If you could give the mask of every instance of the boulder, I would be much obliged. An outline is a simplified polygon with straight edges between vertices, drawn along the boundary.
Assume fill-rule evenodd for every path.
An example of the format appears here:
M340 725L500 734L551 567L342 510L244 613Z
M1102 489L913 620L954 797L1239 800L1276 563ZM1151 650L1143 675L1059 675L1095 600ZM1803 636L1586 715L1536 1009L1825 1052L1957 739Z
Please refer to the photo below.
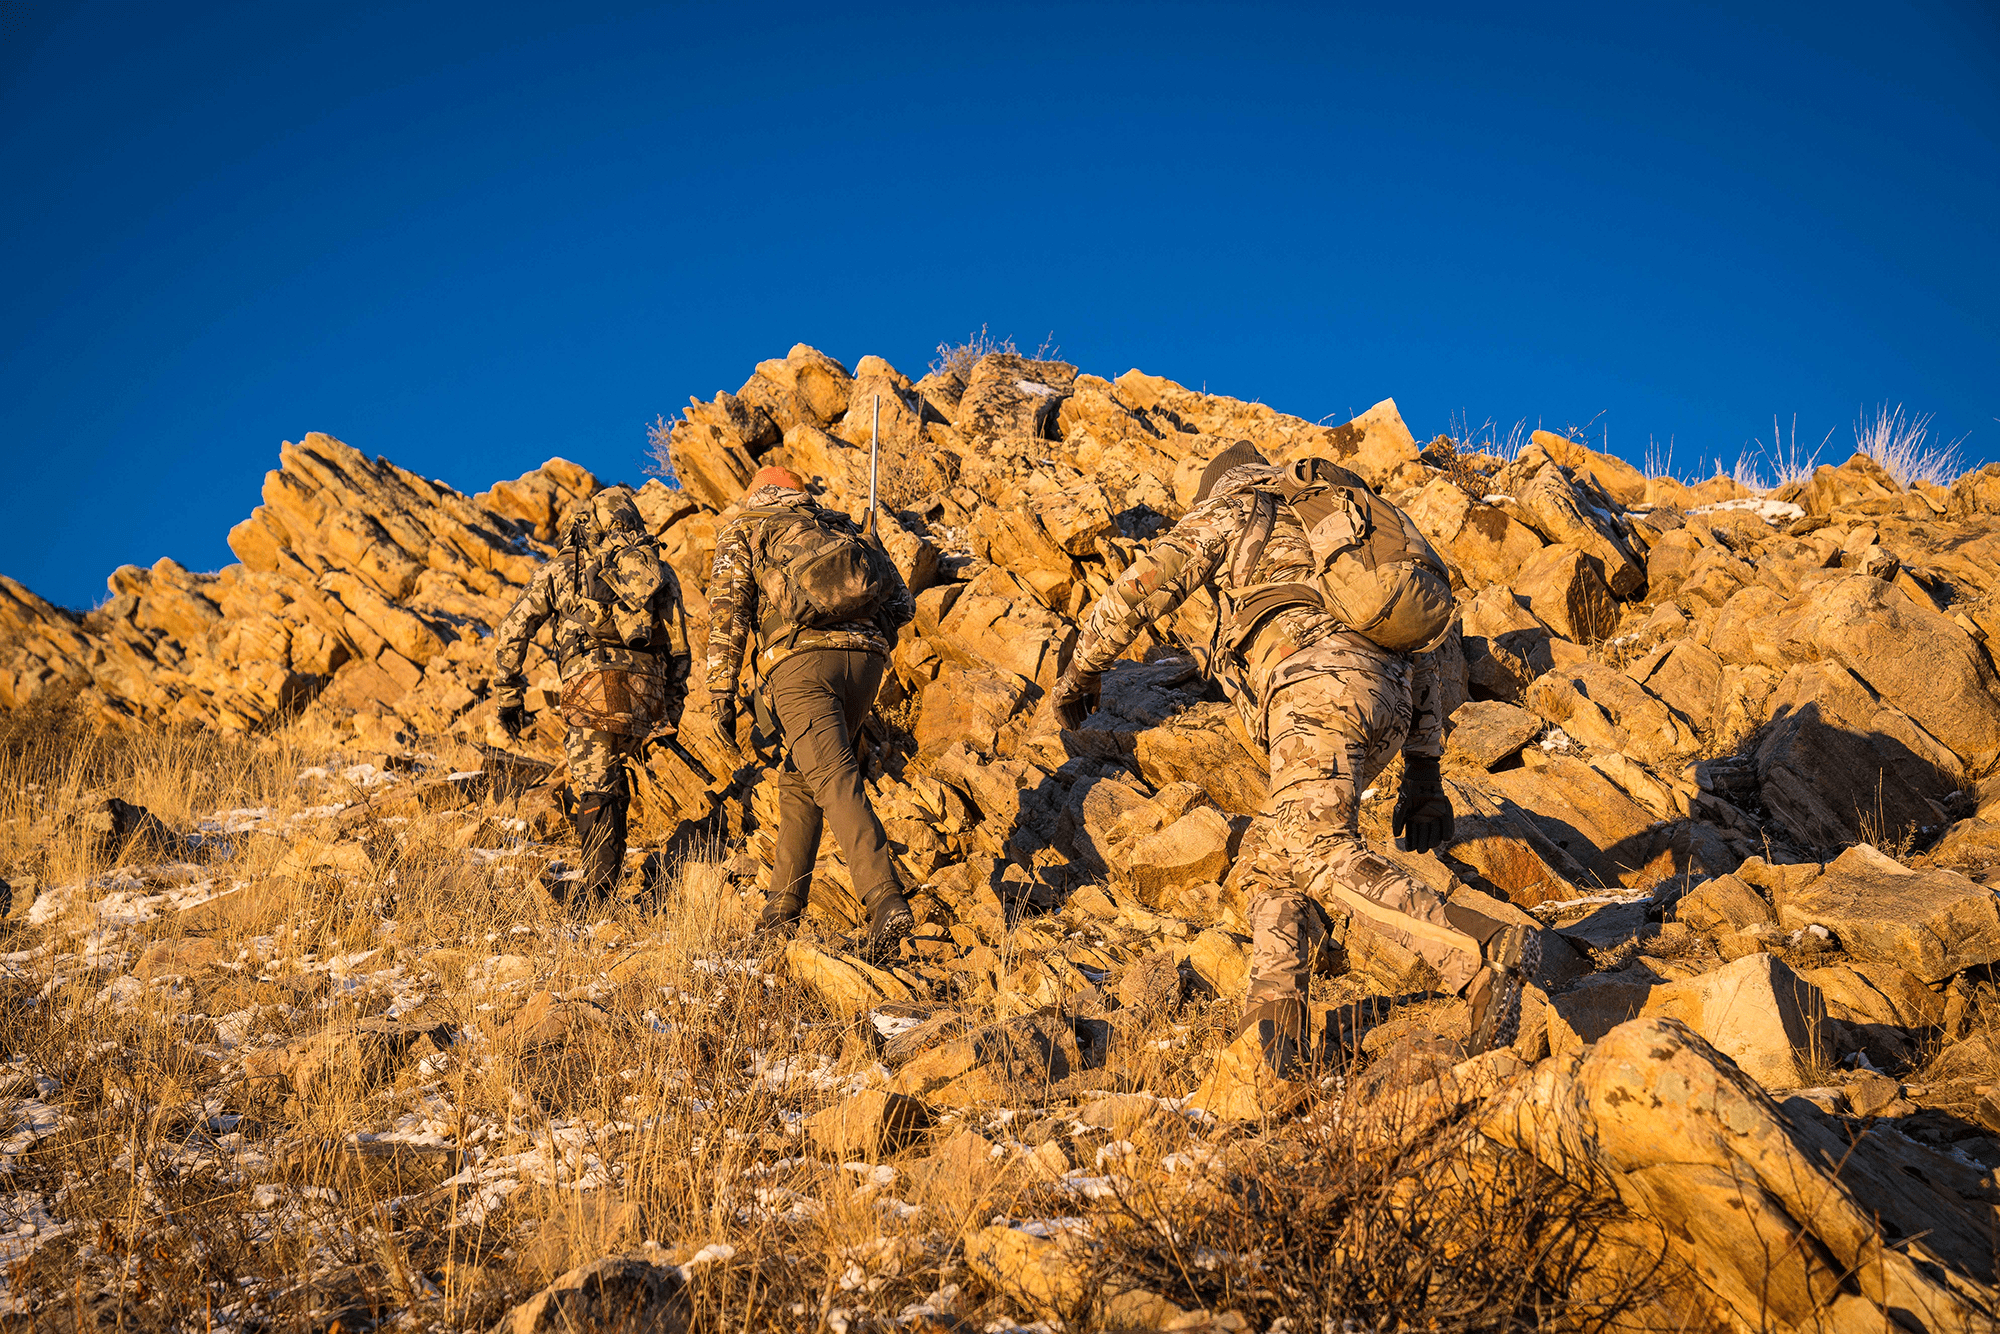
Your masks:
M1067 1315L1076 1313L1087 1304L1092 1280L1085 1258L1059 1240L1036 1235L1010 1226L992 1225L969 1231L962 1239L965 1262L981 1280L1006 1297L1026 1304L1033 1312Z
M1489 770L1517 755L1544 727L1543 719L1526 710L1498 700L1466 702L1450 715L1444 758L1446 764Z
M1010 672L949 664L922 691L922 706L915 732L920 755L929 757L940 753L964 739L990 751L1000 730L1026 703L1031 684Z
M1725 713L1723 691L1725 667L1719 656L1704 646L1683 640L1664 645L1628 669L1626 674L1702 734L1710 731Z
M1659 1245L1686 1276L1720 1328L1812 1328L1860 1334L1895 1323L1923 1329L1965 1331L1990 1328L1997 1309L1993 1253L1985 1240L2000 1221L1986 1187L1972 1170L1898 1136L1867 1135L1851 1141L1834 1126L1779 1107L1757 1082L1689 1028L1673 1019L1648 1017L1612 1029L1578 1060L1551 1059L1484 1106L1476 1121L1484 1135L1528 1152L1559 1174L1587 1161L1628 1210L1659 1229Z
M1753 953L1712 972L1658 987L1647 996L1641 1014L1680 1020L1767 1088L1792 1088L1813 1082L1813 1073L1833 1060L1833 1039L1825 1024L1827 1007L1819 990L1769 954Z
M1149 907L1158 907L1180 889L1210 881L1220 881L1230 865L1231 828L1229 820L1212 806L1198 806L1157 832L1139 840L1130 853L1129 872L1136 895Z
M493 1328L492 1334L566 1334L578 1330L602 1331L606 1334L678 1334L690 1328L691 1305L681 1269L639 1256L607 1256L567 1272L526 1301L510 1309Z
M1554 665L1550 645L1552 629L1532 612L1510 587L1496 585L1486 588L1463 607L1461 644L1467 666L1469 687L1476 697L1518 703L1529 684Z
M1536 430L1530 435L1531 444L1541 447L1553 461L1576 475L1589 478L1611 499L1624 506L1635 506L1646 502L1648 481L1644 474L1623 459L1590 449L1585 445L1548 431Z
M1625 674L1592 662L1545 673L1527 689L1525 706L1577 740L1594 747L1623 753L1656 766L1672 766L1695 752L1701 743L1693 729L1663 702Z
M1058 438L1057 418L1062 403L1074 387L1077 368L1061 362L1039 361L1008 353L988 353L972 366L963 395L956 406L954 426L961 434L984 440Z
M1925 982L1939 982L1960 971L2000 960L2000 899L1993 890L1948 870L1915 871L1892 860L1868 844L1852 847L1827 866L1825 874L1803 889L1779 900L1779 923L1791 931L1814 925L1824 926L1854 959L1906 969Z
M857 959L824 953L801 941L793 941L787 945L785 952L786 967L791 976L809 988L832 1010L851 1015L862 1013L888 1001L908 1002L916 996L909 984L890 971L863 963Z
M1541 549L1524 562L1511 585L1515 593L1527 598L1531 612L1555 634L1577 643L1592 643L1607 637L1617 625L1618 613L1613 594L1605 582L1599 560L1573 546L1558 542Z
M1560 466L1544 466L1515 493L1519 515L1553 544L1568 546L1593 559L1611 595L1627 599L1645 584L1645 571L1621 531L1616 519L1590 491L1573 484Z
M929 1107L920 1099L903 1093L870 1088L849 1096L806 1119L804 1129L817 1148L842 1160L855 1159L872 1162L911 1146L928 1131L932 1119Z
M1753 754L1761 802L1797 843L1806 848L1832 848L1867 838L1888 839L1948 823L1945 803L1956 786L1957 758L1902 711L1881 698L1847 668L1829 663L1804 663L1791 669L1769 699L1771 718Z
M1482 503L1445 478L1436 478L1403 507L1420 530L1460 574L1466 587L1475 589L1512 582L1524 561L1544 546L1540 536L1496 506Z

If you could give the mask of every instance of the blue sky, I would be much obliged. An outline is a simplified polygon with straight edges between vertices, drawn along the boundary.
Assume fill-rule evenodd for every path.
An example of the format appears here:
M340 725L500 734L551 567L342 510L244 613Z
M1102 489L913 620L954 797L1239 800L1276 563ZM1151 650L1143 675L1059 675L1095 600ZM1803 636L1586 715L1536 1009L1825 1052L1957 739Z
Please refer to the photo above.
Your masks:
M1051 330L1066 359L1108 376L1133 366L1317 419L1394 397L1421 438L1467 421L1581 426L1636 462L1653 438L1683 474L1770 442L1773 417L1844 458L1858 411L1903 402L1976 461L2000 457L2000 23L1990 5L1641 6L929 5L918 6L104 5L5 0L0 28L0 421L12 492L0 538L0 570L67 606L95 605L113 566L170 556L200 570L229 562L224 533L251 510L280 442L317 429L470 491L563 454L610 478L641 479L647 421L744 381L755 362L805 340L850 364L869 351L920 374L935 345L984 324L1031 347Z

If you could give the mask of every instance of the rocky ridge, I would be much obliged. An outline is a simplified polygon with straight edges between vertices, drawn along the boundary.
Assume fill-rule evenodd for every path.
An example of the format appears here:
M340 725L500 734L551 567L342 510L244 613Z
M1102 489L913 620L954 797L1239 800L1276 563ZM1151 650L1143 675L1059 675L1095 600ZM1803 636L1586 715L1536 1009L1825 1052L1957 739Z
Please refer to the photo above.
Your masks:
M2000 631L2000 465L1942 487L1903 487L1863 455L1765 496L1721 478L1690 487L1541 431L1511 460L1415 441L1390 402L1332 428L1132 371L1112 381L1005 354L913 382L876 357L848 368L802 345L731 393L692 403L670 432L679 489L649 481L638 503L681 576L700 635L713 537L755 466L781 462L858 506L874 400L893 471L888 542L919 602L871 731L874 791L926 927L899 963L873 968L817 939L791 946L784 972L836 1013L920 1015L936 1041L884 1048L893 1076L865 1105L835 1104L811 1132L830 1152L883 1158L922 1145L931 1114L991 1103L1023 1068L1089 1090L1126 1017L1241 992L1248 964L1242 888L1265 779L1228 705L1206 696L1179 644L1206 642L1213 609L1199 599L1107 676L1103 708L1080 733L1052 730L1038 705L1073 645L1080 612L1189 502L1202 464L1239 437L1278 459L1323 453L1353 468L1410 512L1451 564L1464 611L1438 657L1453 710L1446 755L1458 835L1437 857L1392 853L1433 885L1459 884L1543 928L1547 967L1516 1050L1438 1074L1437 1104L1559 1171L1581 1154L1610 1174L1607 1188L1701 1278L1691 1327L1822 1318L1832 1327L1984 1328L1995 1316L1993 1254L1955 1240L1991 1232L2000 1200L2000 1037L1985 1029L2000 931L1987 865L2000 851L2000 690L1987 640ZM433 773L333 814L293 849L294 872L355 870L374 855L353 833L370 816L464 811L473 844L557 833L555 778L517 790L561 758L551 717L517 749L492 724L489 634L597 478L560 460L471 498L317 434L284 448L257 511L229 535L241 563L210 576L166 562L114 572L109 602L79 617L0 579L0 706L65 691L110 727L312 728L350 751ZM656 845L712 836L740 848L725 870L751 894L776 798L715 736L697 695L675 741L652 749L637 814ZM1372 1056L1463 1022L1450 1004L1382 1005L1426 990L1416 963L1361 931L1345 933L1336 971L1314 994L1322 1029ZM1219 1051L1192 1104L1217 1118L1257 1119L1271 1098L1244 1051ZM1012 1235L967 1242L972 1263L1061 1274L1060 1258ZM815 898L829 936L853 917L837 852L829 847ZM531 656L532 709L555 701L553 664ZM1387 775L1363 819L1385 844ZM1777 1276L1760 1237L1796 1239ZM1000 1016L982 1029L953 1018L966 1005Z

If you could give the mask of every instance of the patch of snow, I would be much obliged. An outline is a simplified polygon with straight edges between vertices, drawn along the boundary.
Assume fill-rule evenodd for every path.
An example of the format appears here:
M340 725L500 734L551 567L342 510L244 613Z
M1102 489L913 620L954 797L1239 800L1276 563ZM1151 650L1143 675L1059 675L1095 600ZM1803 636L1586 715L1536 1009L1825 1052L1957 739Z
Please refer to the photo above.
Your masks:
M1740 498L1697 507L1687 511L1689 517L1716 512L1741 511L1752 513L1767 523L1775 526L1780 521L1791 522L1805 517L1805 512L1799 505L1767 498Z

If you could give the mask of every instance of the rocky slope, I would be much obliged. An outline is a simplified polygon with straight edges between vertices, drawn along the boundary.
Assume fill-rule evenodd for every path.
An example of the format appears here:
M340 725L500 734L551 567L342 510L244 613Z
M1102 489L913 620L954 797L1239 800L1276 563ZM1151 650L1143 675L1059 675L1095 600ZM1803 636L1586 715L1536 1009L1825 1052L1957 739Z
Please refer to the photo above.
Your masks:
M1275 460L1322 453L1353 468L1410 512L1453 566L1464 615L1438 656L1454 711L1446 759L1459 827L1441 856L1396 855L1427 881L1505 904L1544 927L1546 973L1516 1051L1438 1076L1437 1105L1561 1174L1588 1160L1596 1183L1698 1277L1699 1292L1670 1318L1700 1328L1820 1319L1835 1328L1981 1329L1992 1322L2000 1149L2000 1035L1988 1031L2000 915L1986 872L2000 845L2000 688L1987 640L2000 632L2000 465L1940 487L1904 488L1862 455L1766 496L1719 478L1690 488L1541 431L1511 460L1415 441L1390 402L1332 428L1132 371L1112 381L1005 354L913 382L876 357L849 369L803 345L711 402L693 401L670 434L679 489L649 481L639 503L681 576L700 632L713 536L755 466L781 461L858 510L866 494L867 434L877 400L895 520L886 535L919 603L871 729L876 798L929 927L896 967L871 968L828 947L794 946L785 973L836 1013L924 1016L942 1045L901 1050L872 1114L915 1118L996 1099L1023 1058L1050 1077L1101 1070L1119 1018L1241 992L1248 964L1241 884L1266 783L1229 706L1207 696L1177 644L1206 642L1211 606L1194 603L1107 677L1103 710L1079 733L1053 731L1038 704L1074 642L1080 612L1189 501L1202 464L1230 441L1249 438ZM560 759L552 715L511 753L492 722L488 636L595 478L560 460L471 498L317 434L284 447L258 509L229 535L240 564L208 576L166 562L114 572L109 602L77 617L0 578L0 706L72 694L106 727L302 728L350 753L435 771L330 815L290 853L292 873L364 871L373 853L356 832L376 818L465 810L474 844L557 835L552 778L518 796L493 776L536 777ZM727 841L734 885L752 890L776 804L768 786L723 748L697 698L674 743L653 748L637 814L656 846ZM1450 1003L1382 1008L1425 989L1415 962L1357 930L1318 1001L1322 1029L1373 1054L1464 1021ZM1193 1108L1253 1120L1269 1092L1234 1048L1207 1062ZM1061 1265L1013 1235L966 1242L991 1267ZM829 847L817 895L827 931L842 927L845 873ZM530 708L553 703L553 664L532 658ZM1363 817L1385 842L1389 774Z

